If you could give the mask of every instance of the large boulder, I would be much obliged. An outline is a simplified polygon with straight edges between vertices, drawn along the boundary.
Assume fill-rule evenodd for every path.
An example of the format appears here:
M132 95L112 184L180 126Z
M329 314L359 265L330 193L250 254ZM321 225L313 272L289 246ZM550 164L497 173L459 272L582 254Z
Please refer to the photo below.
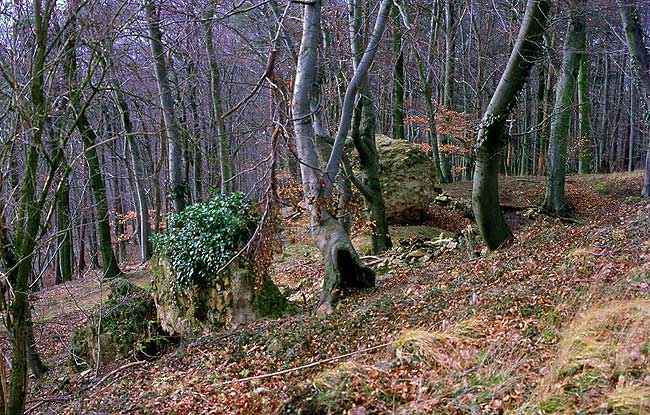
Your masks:
M153 279L152 287L158 318L164 330L168 333L185 337L208 331L232 328L257 317L278 316L286 307L286 301L266 273L274 242L268 242L252 252L243 249L253 236L259 220L257 208L242 193L216 195L207 201L194 204L180 212L168 216L168 232L154 236L155 256L152 261Z
M158 255L152 259L153 276L152 289L159 322L165 332L183 337L192 336L205 332L229 329L261 317L279 317L285 310L287 305L286 300L277 287L268 277L263 278L260 285L256 287L257 278L243 259L233 261L219 278L209 279L214 282L205 285L181 287L176 283L177 277L171 266L168 258Z
M417 145L401 140L396 140L384 135L376 135L376 143L381 169L380 178L382 182L387 221L391 224L409 224L421 222L425 216L429 205L435 196L435 171L433 162L430 155Z

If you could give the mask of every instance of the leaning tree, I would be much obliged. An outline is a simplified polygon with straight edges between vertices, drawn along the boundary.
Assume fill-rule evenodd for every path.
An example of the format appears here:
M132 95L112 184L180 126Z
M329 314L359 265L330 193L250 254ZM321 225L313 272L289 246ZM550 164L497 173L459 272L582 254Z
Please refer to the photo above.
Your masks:
M375 56L379 42L385 30L387 17L392 4L391 0L383 0L368 44L345 91L338 130L324 171L320 170L321 163L318 157L312 111L313 87L316 81L318 49L321 42L321 0L304 4L302 39L297 63L293 99L293 113L297 152L301 166L302 184L305 202L309 212L311 221L311 234L324 259L325 273L321 297L318 306L322 311L329 312L333 301L343 288L366 288L374 286L375 278L374 272L361 261L354 248L347 233L330 208L334 206L334 184L339 171L344 152L344 144L351 126L355 99L359 88Z
M548 0L529 0L519 33L507 65L480 124L475 151L476 155L476 167L474 171L472 201L473 209L480 232L489 249L493 250L498 248L506 241L512 237L512 233L505 221L499 204L498 185L498 177L500 166L500 153L506 142L505 126L509 114L516 103L517 96L527 82L531 68L540 52L550 6Z

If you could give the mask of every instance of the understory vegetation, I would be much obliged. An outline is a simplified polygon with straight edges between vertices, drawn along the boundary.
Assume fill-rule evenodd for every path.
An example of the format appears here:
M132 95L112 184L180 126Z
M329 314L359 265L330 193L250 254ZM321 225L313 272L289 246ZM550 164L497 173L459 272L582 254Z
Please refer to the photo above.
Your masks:
M305 221L297 219L283 230L286 252L276 257L271 274L276 284L290 295L298 314L277 319L256 321L236 329L184 341L158 359L116 371L98 387L92 372L76 373L64 368L67 357L67 337L58 322L75 319L80 325L86 319L81 311L59 313L57 306L69 294L59 289L44 292L35 309L43 322L39 334L48 364L59 367L34 384L32 393L57 399L38 405L37 413L73 413L89 411L105 413L201 413L444 414L492 413L533 414L644 414L650 409L647 397L650 358L647 331L650 288L650 253L647 200L631 200L643 178L637 174L571 177L567 185L576 221L568 222L526 210L543 196L543 179L507 177L501 190L513 213L505 214L517 237L509 247L469 260L460 232L470 223L459 206L468 203L469 183L450 184L442 189L451 202L445 207L433 203L429 225L396 228L396 247L380 257L389 264L378 275L378 288L343 297L330 316L311 314L320 288L312 276L319 271L319 255L304 232ZM452 238L459 244L424 259L407 255L419 249L438 252L435 242L442 237L431 225L447 230L442 239ZM129 363L129 358L108 363L99 373L109 373ZM92 278L71 283L86 290L93 289ZM360 234L354 243L367 245L369 236Z

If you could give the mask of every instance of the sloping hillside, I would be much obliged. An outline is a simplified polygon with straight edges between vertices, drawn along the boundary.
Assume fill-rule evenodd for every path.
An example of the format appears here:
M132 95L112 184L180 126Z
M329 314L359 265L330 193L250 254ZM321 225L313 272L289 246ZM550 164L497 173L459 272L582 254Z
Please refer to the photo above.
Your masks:
M65 322L83 320L83 314L71 302L55 313L44 302L67 295L64 290L39 296L36 308L42 321L38 325L39 346L52 369L44 379L33 384L28 406L32 413L243 414L288 413L408 414L551 413L648 413L650 406L644 391L649 391L650 358L645 326L634 313L645 316L650 288L650 271L646 265L650 256L650 202L635 198L643 178L635 174L571 178L566 185L576 220L564 221L538 214L534 207L543 196L543 179L509 177L503 180L503 204L511 207L508 219L515 227L516 241L495 253L470 258L467 250L450 242L434 252L421 229L393 229L398 248L383 258L366 258L380 266L379 284L374 290L350 294L337 304L332 316L311 315L312 295L318 289L320 260L303 232L297 232L275 265L275 281L291 288L299 310L295 315L277 320L261 321L234 331L212 334L179 345L157 360L133 364L125 360L93 372L73 373L65 365L68 330L61 329ZM433 207L431 224L457 233L471 223L457 207ZM461 182L444 189L451 199L467 204L471 184ZM595 310L606 310L616 329L592 323ZM602 353L573 346L577 338L601 347ZM425 249L424 255L413 255L416 249ZM88 279L85 290L96 289Z

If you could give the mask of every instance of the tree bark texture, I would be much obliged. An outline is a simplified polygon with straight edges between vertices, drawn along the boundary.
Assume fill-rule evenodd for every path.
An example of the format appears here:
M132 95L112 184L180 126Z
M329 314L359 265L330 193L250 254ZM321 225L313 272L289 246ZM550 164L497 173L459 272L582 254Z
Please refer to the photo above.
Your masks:
M476 150L476 165L473 178L472 204L479 230L489 249L495 250L512 237L512 233L505 221L499 204L498 179L500 164L500 154L506 141L505 125L508 116L515 104L517 96L528 79L531 68L539 53L550 7L548 0L529 0L520 30L508 63L483 117L478 133Z

